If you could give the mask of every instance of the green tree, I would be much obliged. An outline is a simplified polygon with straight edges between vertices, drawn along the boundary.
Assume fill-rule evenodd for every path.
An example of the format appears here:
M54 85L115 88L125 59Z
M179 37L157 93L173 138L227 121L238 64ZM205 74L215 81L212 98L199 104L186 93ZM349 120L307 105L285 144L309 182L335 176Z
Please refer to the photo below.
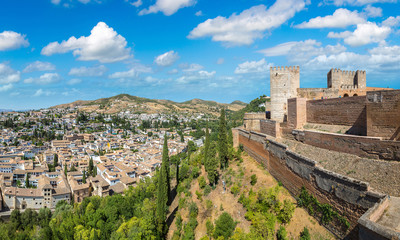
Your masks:
M278 230L276 235L277 239L278 240L286 240L288 239L287 234L285 227L281 226L280 227Z
M228 148L228 144L226 124L225 113L225 111L223 107L221 110L221 115L219 121L218 143L218 151L220 162L220 166L222 170L228 166L228 155L229 157Z
M157 190L157 197L156 202L157 200L156 211L156 216L155 216L157 235L158 239L164 239L167 231L166 227L166 221L167 205L168 197L167 193L168 189L166 184L167 182L166 175L165 177L166 169L165 171L166 166L165 162L162 162L161 167L162 168L158 171Z
M67 164L64 164L64 173L66 177L67 175Z
M89 167L89 175L93 175L93 167L94 169L93 161L92 157L90 157L89 164L88 169Z
M208 122L207 120L206 127L205 139L204 150L204 158L203 162L205 166L206 171L208 171L208 161L209 157L210 141L209 130L208 126Z
M307 227L304 227L303 231L300 233L300 240L310 240L311 238L311 236Z
M164 175L166 179L167 189L167 194L168 200L170 195L171 190L170 185L170 163L168 145L168 139L166 135L164 137L164 143L162 157L162 163L165 165L164 172L165 170Z
M31 174L27 173L26 176L25 182L25 186L26 188L30 188L30 185L29 180L30 176L29 175Z
M229 239L232 235L236 227L236 223L230 215L229 213L225 212L223 212L215 222L215 228L213 236L216 240L217 239L221 236L225 239Z
M84 169L83 172L82 183L85 184L86 182L86 172Z
M54 154L54 158L53 156L54 160L54 165L53 163L54 167L57 167L58 165L58 154Z

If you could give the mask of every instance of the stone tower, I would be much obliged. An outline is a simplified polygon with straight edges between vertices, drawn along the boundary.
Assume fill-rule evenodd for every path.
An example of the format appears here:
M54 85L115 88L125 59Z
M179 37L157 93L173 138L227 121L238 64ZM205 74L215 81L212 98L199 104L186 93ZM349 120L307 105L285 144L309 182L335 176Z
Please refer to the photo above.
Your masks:
M328 88L339 89L365 89L366 87L366 75L365 71L359 71L361 70L353 71L343 71L339 69L332 69L327 73Z
M300 71L299 66L289 67L270 67L270 84L271 106L271 119L278 122L282 122L286 119L287 115L287 99L297 97L297 89L300 88Z

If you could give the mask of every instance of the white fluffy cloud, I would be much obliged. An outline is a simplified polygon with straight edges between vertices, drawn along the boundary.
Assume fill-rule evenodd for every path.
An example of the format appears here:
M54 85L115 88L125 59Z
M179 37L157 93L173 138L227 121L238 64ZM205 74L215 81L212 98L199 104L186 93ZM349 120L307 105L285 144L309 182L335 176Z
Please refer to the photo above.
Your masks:
M213 78L215 76L216 72L217 71L213 71L209 72L204 70L199 70L201 71L191 72L187 72L187 74L178 78L177 81L179 84L183 84L194 83L202 81Z
M342 6L347 5L354 6L358 6L375 3L386 3L384 2L391 3L395 3L398 1L396 0L325 0L324 2L327 4L333 4L336 6Z
M0 63L0 84L9 84L18 82L20 79L20 72L13 69L5 63Z
M276 56L288 56L288 61L291 63L302 64L306 62L313 57L320 55L327 54L337 54L346 51L345 47L339 44L335 45L328 45L322 48L322 43L317 41L313 39L309 39L304 41L295 41L283 43L273 47L261 50L259 52L264 54L264 55L269 57Z
M15 49L22 47L26 47L29 46L29 42L28 41L25 37L25 35L20 35L22 34L11 31L2 31L4 32L0 33L0 51L3 51Z
M169 51L156 57L154 60L155 63L160 66L167 67L165 66L170 66L176 62L179 58L179 57L178 53L171 50L172 51Z
M355 25L359 23L363 23L366 21L362 15L355 10L356 11L350 11L346 9L341 8L339 9L338 9L331 15L326 16L322 17L319 16L315 18L310 19L308 22L304 22L296 26L298 28L343 28L351 25Z
M357 28L352 32L347 31L339 33L330 32L327 37L334 38L343 38L345 43L351 46L360 46L365 45L371 43L380 43L384 41L391 32L391 28L387 26L378 26L376 23L369 22L365 23L357 24Z
M86 77L97 77L102 76L106 73L108 69L103 65L99 65L101 66L89 67L85 67L85 66L77 68L71 68L71 69L68 74L73 76Z
M127 71L117 72L114 73L110 75L109 74L109 78L116 79L126 79L137 78L140 74L141 73L149 73L153 70L151 68L140 64L138 64L134 66L129 70Z
M372 17L378 17L382 16L382 8L376 7L370 6L372 5L367 5L364 9L364 10L367 15L367 16Z
M37 71L51 71L56 69L56 68L52 63L48 62L35 61L35 62L29 64L23 71L25 73L27 73Z
M128 42L112 28L103 22L99 22L91 31L91 33L88 37L82 36L78 39L73 36L66 41L62 41L61 43L53 42L44 47L41 52L44 55L49 56L58 53L64 53L72 51L74 56L78 56L78 60L87 61L96 60L103 63L107 63L120 61L129 58L130 56L131 49L126 47Z
M239 74L258 73L266 73L271 65L267 63L265 59L264 58L258 61L247 61L242 63L237 66L234 72L235 74Z
M390 27L395 27L399 25L400 23L400 16L395 17L391 16L390 17L386 19L386 20L382 22L382 25Z
M55 94L54 92L46 90L40 89L38 89L34 94L33 96L35 97L44 96L49 96Z
M295 13L303 10L306 4L305 0L277 0L272 6L268 8L264 5L259 5L243 11L238 15L235 13L228 18L220 16L213 19L209 19L199 25L190 32L188 38L192 39L211 36L213 41L223 42L229 46L240 45L249 45L253 43L255 39L263 38L264 32L280 26L295 15Z
M196 4L196 0L157 0L155 4L150 6L148 9L144 9L139 12L139 15L143 15L153 13L161 12L165 15L168 16L172 15L177 12L180 8L188 7Z
M13 84L9 83L11 84L4 85L0 85L0 92L4 92L9 90L13 88Z
M28 78L24 80L24 83L31 83L43 85L54 83L55 83L61 80L61 76L57 73L46 73L37 78Z
M69 85L75 85L80 83L83 81L81 79L77 79L75 78L70 80L66 83Z
M189 65L185 64L179 66L184 69L182 70L185 72L193 72L198 71L204 68L202 65L195 63Z
M125 2L127 2L133 6L138 7L139 7L143 4L142 0L138 0L134 1L125 0Z

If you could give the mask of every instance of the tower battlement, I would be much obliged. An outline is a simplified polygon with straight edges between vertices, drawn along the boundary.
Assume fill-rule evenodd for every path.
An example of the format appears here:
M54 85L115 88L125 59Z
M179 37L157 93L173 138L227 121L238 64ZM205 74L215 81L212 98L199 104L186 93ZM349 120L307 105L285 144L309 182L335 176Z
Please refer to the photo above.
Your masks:
M294 71L299 71L300 69L300 67L298 66L280 66L276 67L270 67L270 72L273 73L283 73L287 72L286 73Z
M362 89L366 87L366 72L363 70L352 71L337 69L338 68L333 69L333 68L328 72L327 77L328 88L340 89L343 86L354 86L354 88L360 88Z

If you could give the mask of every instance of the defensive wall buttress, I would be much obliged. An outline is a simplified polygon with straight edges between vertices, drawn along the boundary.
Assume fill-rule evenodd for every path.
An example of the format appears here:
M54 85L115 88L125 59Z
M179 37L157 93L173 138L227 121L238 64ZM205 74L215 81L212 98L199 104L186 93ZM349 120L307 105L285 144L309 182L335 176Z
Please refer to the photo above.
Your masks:
M243 145L246 152L266 167L271 174L280 181L294 196L298 195L302 186L315 195L320 202L330 204L339 213L346 217L351 225L350 230L345 230L336 223L330 224L326 227L340 238L367 240L372 239L400 239L400 198L378 193L379 189L372 191L368 183L356 180L327 170L318 165L316 161L289 150L287 146L280 143L276 139L285 138L294 140L315 147L383 161L400 161L400 90L366 87L366 71L343 71L339 69L331 69L327 75L327 88L299 88L300 78L300 67L275 67L270 69L271 92L270 113L245 113L243 127L233 129L234 142L235 146ZM335 132L319 131L305 128L309 125L319 125L335 129L346 129Z

